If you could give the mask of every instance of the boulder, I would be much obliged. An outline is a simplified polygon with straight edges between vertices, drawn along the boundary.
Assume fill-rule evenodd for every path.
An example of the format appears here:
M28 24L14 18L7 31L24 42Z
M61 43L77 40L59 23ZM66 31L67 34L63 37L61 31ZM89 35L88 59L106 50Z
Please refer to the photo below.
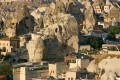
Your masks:
M94 60L92 61L91 61L87 68L88 72L93 72L91 73L97 72L98 67L96 63L95 65L95 60Z
M101 80L115 80L117 76L115 72L109 71L107 72L106 72L101 76Z

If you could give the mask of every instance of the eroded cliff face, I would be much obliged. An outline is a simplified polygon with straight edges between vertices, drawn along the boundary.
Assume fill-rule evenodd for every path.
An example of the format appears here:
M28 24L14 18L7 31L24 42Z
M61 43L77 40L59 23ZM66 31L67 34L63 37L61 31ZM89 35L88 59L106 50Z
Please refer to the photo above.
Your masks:
M30 14L26 6L22 6L24 7L20 8L19 12L13 13L8 14L5 22L5 32L8 37L15 37L13 36L24 34L29 32L33 32L34 26L34 19Z
M30 41L27 45L28 53L29 51L29 56L31 56L30 59L31 62L33 58L36 61L34 62L38 62L42 60L57 61L61 60L62 57L63 59L65 55L70 53L73 52L78 52L79 41L78 36L79 36L78 33L78 23L76 19L73 15L69 14L67 14L65 6L63 2L59 2L57 3L52 3L50 6L50 8L48 8L44 16L43 17L43 24L44 26L40 28L35 29L36 34L33 36L38 35L40 36L34 40L34 39ZM40 45L43 44L44 48L38 48L42 51L40 51L36 48L35 47L35 46ZM36 44L37 40L38 40L41 39L42 41L42 43ZM37 57L37 54L42 55L44 56L36 58ZM29 48L32 44L34 48ZM36 57L32 58L33 55L36 56ZM39 30L39 35L38 33Z
M43 35L39 34L32 34L32 40L27 43L27 48L29 55L29 61L32 62L39 62L43 60L50 61L58 61L63 60L63 59L65 55L64 53L66 53L64 51L66 46L61 43L57 40L56 36L45 35L41 34Z
M55 23L48 26L44 32L44 34L51 35L55 35L57 37L58 41L65 44L65 45L73 47L75 50L72 50L76 52L77 52L78 48L78 41L79 43L78 34L78 25L76 20L75 17L69 14L59 14L56 16L51 17L53 18L53 22L55 22Z
M87 34L91 34L90 33L95 27L97 21L96 20L95 14L92 6L90 2L87 1L86 4L85 8L86 6L85 15L85 19L83 23L83 31L82 29L83 33Z
M5 31L6 35L10 37L14 37L16 34L16 28L17 22L17 18L13 17L16 16L12 13L10 13L9 15L8 13L5 23Z
M49 61L53 60L53 61L57 59L58 60L59 58L59 60L63 58L64 58L65 55L70 53L73 52L78 52L78 45L79 41L78 36L78 27L77 22L74 17L69 14L58 14L55 19L55 16L54 19L56 22L57 23L52 24L47 27L40 30L40 33L37 33L32 36L38 35L39 36L38 38L34 38L30 41L29 42L27 45L27 47L29 54L29 58L30 58L29 60L34 62L38 62L42 60L49 60ZM41 46L39 45L43 44L42 47L43 48L41 48L37 46ZM42 42L38 41L39 39L43 41ZM39 53L39 57L38 55ZM40 56L41 54L41 58Z

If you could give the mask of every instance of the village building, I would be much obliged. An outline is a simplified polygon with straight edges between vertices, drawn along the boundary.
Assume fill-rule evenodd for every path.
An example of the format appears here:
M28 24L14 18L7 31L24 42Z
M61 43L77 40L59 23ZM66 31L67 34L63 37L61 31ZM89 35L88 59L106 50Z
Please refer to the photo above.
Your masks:
M91 48L91 46L89 45L81 45L80 47L80 51L85 50L90 50Z
M65 73L67 69L67 64L63 62L58 63L60 62L53 64L49 64L49 76L51 76L55 78L57 78L61 75Z
M120 55L120 44L114 45L116 44L103 44L102 47L102 51L101 49L100 54L109 54Z
M6 55L7 53L16 52L17 47L18 49L18 45L17 42L18 44L17 39L7 38L3 38L1 39L0 40L0 45L1 53L2 55Z
M109 5L105 5L104 7L104 11L105 13L109 13L110 11L110 6Z
M65 57L64 56L64 60L67 64L68 66L69 64L70 63L75 63L76 61L76 57L72 55L70 55Z
M105 31L99 30L94 30L91 32L91 36L99 37L103 39L103 40L107 38L106 37L108 36L108 33L103 32Z
M19 67L19 68L15 68L13 69L13 80L32 80L36 78L39 78L40 80L42 79L40 79L40 76L44 80L44 78L46 79L48 77L48 70L35 70L37 67ZM32 79L32 78L34 78Z
M101 6L97 5L93 5L94 7L94 9L95 13L99 14L102 13L102 10Z
M80 79L81 71L80 73L80 68L74 68L76 69L72 69L66 72L66 75L65 80L73 80Z
M69 69L66 73L65 80L93 80L94 79L94 75L93 74L89 74L86 70L80 69L78 66L77 68Z
M70 67L70 69L80 67L78 68L86 69L90 62L91 61L87 58L82 57L81 59L76 59L76 63L70 63L69 69Z

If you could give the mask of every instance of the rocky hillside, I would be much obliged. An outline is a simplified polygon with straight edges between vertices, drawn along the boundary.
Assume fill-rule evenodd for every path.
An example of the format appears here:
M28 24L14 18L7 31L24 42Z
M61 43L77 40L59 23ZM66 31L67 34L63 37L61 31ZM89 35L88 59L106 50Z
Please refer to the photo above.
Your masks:
M110 55L106 55L108 54L104 55L103 55L98 58L95 60L91 61L91 62L88 67L87 70L90 72L99 74L99 76L100 80L116 80L114 79L118 76L120 76L120 71L119 73L120 67L120 66L118 62L120 62L120 56Z

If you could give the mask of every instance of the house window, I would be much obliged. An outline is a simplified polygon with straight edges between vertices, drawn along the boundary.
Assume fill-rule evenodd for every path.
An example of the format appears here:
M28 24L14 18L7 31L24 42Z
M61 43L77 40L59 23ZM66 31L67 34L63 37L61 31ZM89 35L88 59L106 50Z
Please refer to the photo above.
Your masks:
M73 80L73 78L70 79Z
M70 78L67 79L70 80Z

